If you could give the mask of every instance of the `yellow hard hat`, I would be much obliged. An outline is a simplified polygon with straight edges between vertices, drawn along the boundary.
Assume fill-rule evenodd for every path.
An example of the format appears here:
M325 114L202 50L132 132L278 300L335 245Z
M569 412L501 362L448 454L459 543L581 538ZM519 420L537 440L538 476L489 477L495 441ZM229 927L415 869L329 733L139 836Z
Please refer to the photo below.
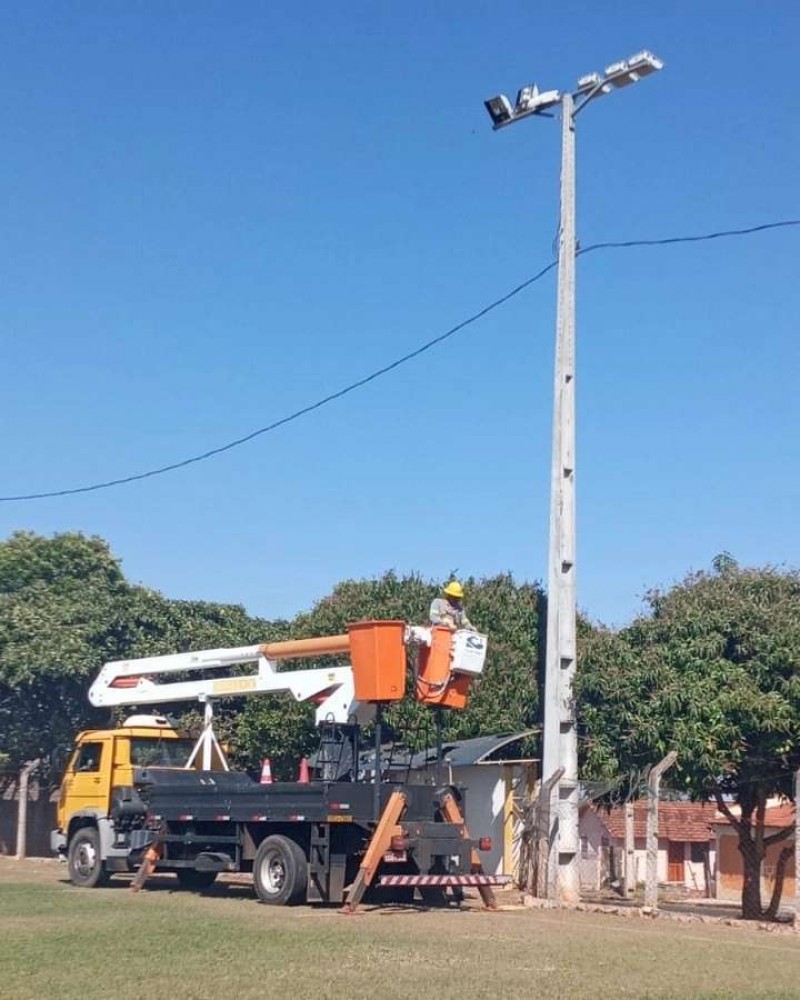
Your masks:
M451 580L444 588L444 593L449 596L458 599L462 599L464 595L464 591L462 585L456 580Z

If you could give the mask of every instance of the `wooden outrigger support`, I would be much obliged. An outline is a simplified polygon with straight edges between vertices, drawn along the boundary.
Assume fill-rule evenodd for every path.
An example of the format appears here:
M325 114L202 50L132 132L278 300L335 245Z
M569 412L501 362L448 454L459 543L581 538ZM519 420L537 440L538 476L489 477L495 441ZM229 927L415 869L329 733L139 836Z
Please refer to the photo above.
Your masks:
M145 852L143 859L130 885L130 891L133 893L138 893L152 874L162 854L163 834L161 830L158 835Z
M405 808L407 799L405 792L394 789L389 798L367 847L357 875L348 894L348 898L341 911L350 914L355 912L366 890L372 882L383 857L390 848L392 837L400 833L398 822Z
M446 791L442 797L440 804L440 810L445 821L451 823L459 825L462 839L469 839L469 833L459 805L451 791ZM490 910L497 910L497 904L492 887L487 884L478 884L477 888L485 907ZM474 874L483 874L483 867L478 852L473 848L471 852L471 869Z
M367 848L357 874L342 910L346 915L355 913L367 888L371 885L385 853L390 850L393 837L402 835L402 827L398 824L406 807L407 795L401 790L394 790L387 801ZM486 909L497 910L497 904L488 875L483 882L483 868L477 851L473 847L470 854L471 876L399 876L397 884L430 886L436 884L447 886L452 884L475 885ZM443 820L458 827L461 839L470 840L469 833L460 807L452 791L446 791L441 798L439 807ZM387 883L391 884L391 879L382 879Z

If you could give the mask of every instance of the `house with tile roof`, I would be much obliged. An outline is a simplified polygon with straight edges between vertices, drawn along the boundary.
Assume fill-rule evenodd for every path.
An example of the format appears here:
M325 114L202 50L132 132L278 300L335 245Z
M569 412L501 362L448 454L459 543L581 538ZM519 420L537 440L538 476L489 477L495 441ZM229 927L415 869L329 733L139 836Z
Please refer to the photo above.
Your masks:
M712 803L678 802L659 802L658 879L660 883L673 884L700 895L710 895L716 862L716 842L713 825L717 810ZM580 874L582 890L591 891L622 879L625 854L625 809L621 804L608 810L588 803L580 813ZM639 800L634 803L634 884L644 882L646 875L646 829L647 801Z
M742 858L738 848L738 835L729 820L718 811L712 823L716 838L716 850L718 861L718 870L716 882L716 897L722 899L741 899L743 881L743 869ZM795 881L796 877L794 851L795 837L791 836L785 840L767 847L762 869L761 892L762 902L766 903L771 896L775 882L776 867L779 855L784 847L792 848L793 853L786 868L782 896L784 900L791 898L796 892ZM795 807L793 803L781 803L777 801L767 807L765 814L765 836L795 824Z

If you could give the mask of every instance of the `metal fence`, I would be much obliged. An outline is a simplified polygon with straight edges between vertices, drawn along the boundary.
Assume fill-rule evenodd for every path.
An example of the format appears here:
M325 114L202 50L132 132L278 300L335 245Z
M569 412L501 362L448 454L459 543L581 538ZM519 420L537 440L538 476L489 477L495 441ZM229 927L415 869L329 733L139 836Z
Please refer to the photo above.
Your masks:
M27 789L27 820L24 846L17 843L19 814L20 774L16 772L0 772L0 854L7 855L22 854L33 857L50 857L50 833L55 826L58 789L51 788L50 784L42 781L34 774L30 778Z

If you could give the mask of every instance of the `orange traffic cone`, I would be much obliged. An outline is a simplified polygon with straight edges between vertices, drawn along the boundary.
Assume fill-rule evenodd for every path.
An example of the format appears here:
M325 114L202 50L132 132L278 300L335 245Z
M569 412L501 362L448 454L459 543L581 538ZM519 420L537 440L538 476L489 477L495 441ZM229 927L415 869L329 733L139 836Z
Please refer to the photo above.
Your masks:
M310 783L309 767L309 763L307 758L304 757L300 760L298 782L301 783Z
M270 758L267 757L263 760L261 772L260 783L264 784L273 783Z

